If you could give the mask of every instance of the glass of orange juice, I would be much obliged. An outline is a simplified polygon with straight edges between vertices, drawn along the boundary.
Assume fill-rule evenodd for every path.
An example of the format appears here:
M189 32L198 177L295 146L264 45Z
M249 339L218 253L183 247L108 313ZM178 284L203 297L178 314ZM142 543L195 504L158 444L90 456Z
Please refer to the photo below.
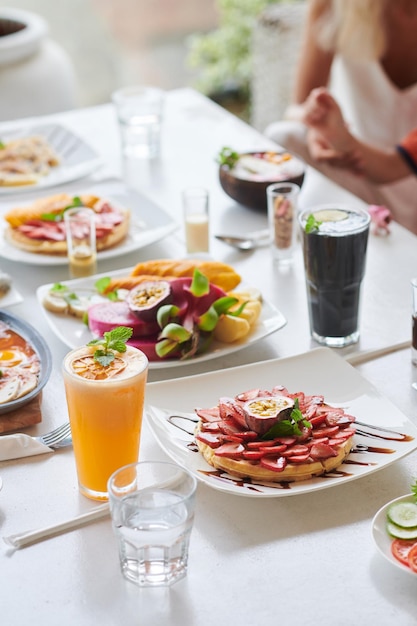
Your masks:
M107 482L111 474L124 465L137 462L138 458L148 365L148 360L143 352L122 342L115 344L120 350L107 348L105 340L102 346L97 338L88 345L73 350L66 355L63 365L63 373L79 487L82 494L94 500L108 500ZM101 355L102 359L97 359L97 354ZM103 335L111 335L114 331Z

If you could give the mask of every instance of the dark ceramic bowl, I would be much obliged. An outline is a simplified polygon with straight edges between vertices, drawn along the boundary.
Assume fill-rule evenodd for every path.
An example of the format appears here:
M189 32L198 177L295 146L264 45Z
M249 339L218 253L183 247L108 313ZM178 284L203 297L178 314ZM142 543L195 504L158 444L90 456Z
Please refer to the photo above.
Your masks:
M303 162L297 158L291 155L280 164L276 166L276 170L270 177L266 178L262 175L258 174L254 174L239 167L242 158L258 158L264 161L275 156L279 161L282 154L288 155L290 153L269 152L257 152L241 153L238 164L231 168L225 165L221 165L219 169L219 177L221 186L227 195L240 204L252 209L266 211L267 209L266 189L271 184L282 182L291 182L297 184L301 187L304 179L305 171L305 166Z
M35 398L42 390L48 381L51 373L52 365L52 358L50 350L47 344L43 338L33 326L16 316L0 311L0 322L4 323L12 330L21 336L30 344L37 354L40 360L40 371L37 386L30 392L22 397L0 405L0 415L13 411L20 408Z

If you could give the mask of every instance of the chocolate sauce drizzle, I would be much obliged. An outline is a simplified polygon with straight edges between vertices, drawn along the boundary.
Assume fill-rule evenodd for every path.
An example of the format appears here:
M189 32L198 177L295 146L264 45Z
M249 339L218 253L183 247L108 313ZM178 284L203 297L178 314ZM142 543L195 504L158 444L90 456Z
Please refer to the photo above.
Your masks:
M245 488L249 490L262 493L262 488L266 487L278 490L290 490L293 485L297 485L297 482L293 483L283 481L279 482L259 481L253 480L249 477L245 479L234 477L221 470L214 469L212 470L198 470L202 475L227 483L232 484L236 487ZM356 424L370 430L356 429L356 434L365 437L388 441L393 441L401 443L413 441L414 437L403 433L357 421ZM350 455L355 454L373 453L378 454L394 454L397 450L390 448L371 446L362 443L358 443L352 449L348 457L344 460L342 465L353 465L366 467L370 467L378 465L378 461L363 461L352 459ZM191 436L195 435L194 434L195 427L198 423L198 418L194 418L186 415L171 415L166 419L169 423ZM344 470L339 468L312 478L319 479L342 478L352 476L352 473ZM198 448L194 439L185 446L191 451L198 453ZM188 422L188 429L178 424L179 419Z

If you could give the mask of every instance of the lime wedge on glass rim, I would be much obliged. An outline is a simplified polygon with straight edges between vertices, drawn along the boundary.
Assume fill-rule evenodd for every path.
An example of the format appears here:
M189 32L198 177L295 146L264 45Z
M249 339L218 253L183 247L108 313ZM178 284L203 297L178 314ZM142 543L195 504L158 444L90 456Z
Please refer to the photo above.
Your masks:
M314 217L317 222L338 222L348 218L349 213L347 211L340 209L322 209L314 212Z

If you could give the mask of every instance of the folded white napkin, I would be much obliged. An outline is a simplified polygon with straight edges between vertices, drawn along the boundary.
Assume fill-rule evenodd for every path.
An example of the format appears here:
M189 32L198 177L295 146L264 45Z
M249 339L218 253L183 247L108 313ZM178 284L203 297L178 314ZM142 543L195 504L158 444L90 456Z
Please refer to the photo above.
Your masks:
M21 433L14 434L0 436L0 461L4 461L19 458L42 454L53 451L52 449L38 441L28 435Z

